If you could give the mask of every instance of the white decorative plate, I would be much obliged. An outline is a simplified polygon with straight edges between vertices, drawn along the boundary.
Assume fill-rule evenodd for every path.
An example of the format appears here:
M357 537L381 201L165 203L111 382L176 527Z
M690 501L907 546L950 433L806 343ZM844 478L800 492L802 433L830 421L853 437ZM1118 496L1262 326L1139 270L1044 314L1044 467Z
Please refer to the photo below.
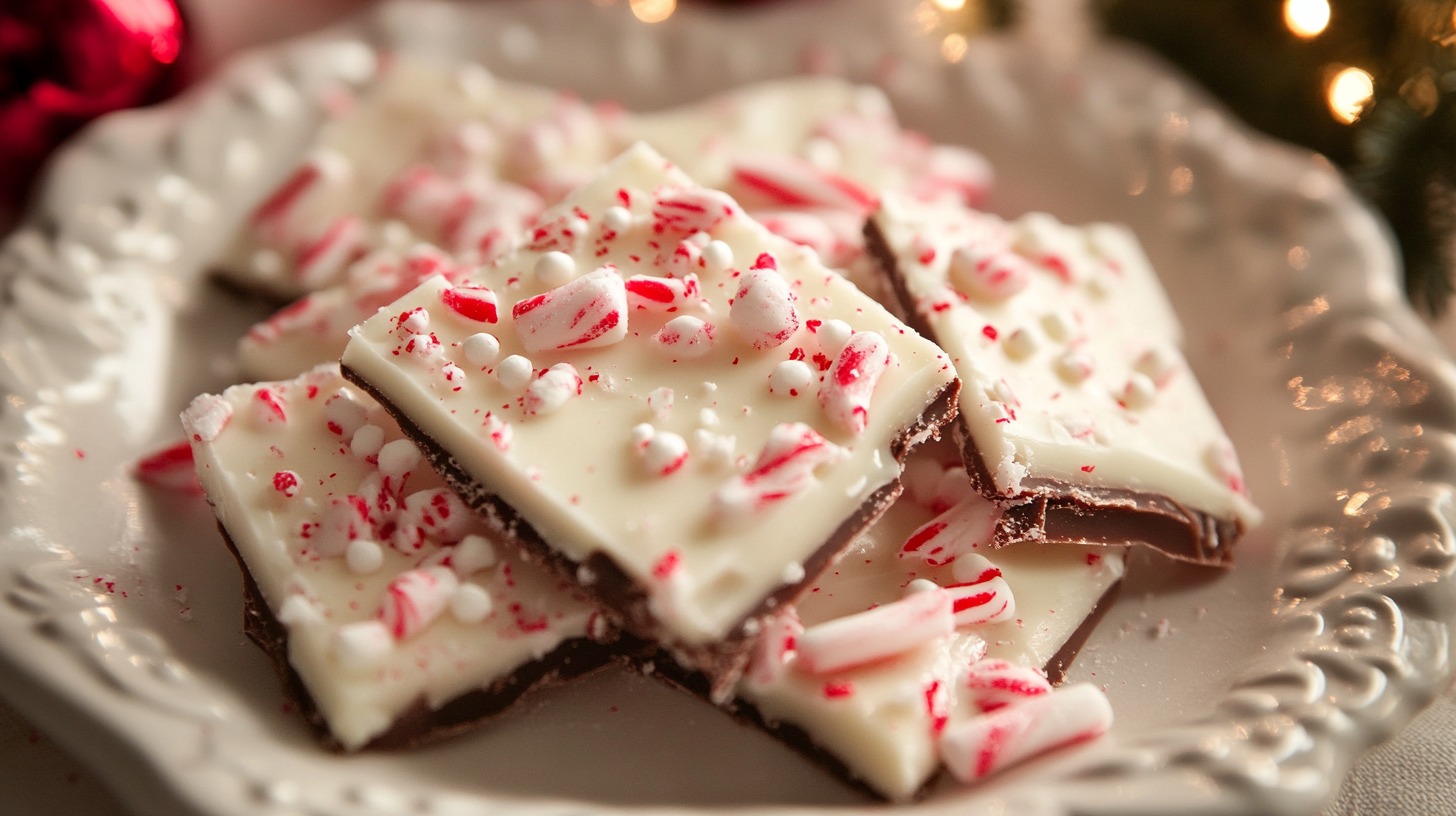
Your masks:
M1323 160L1255 137L1146 59L1053 29L999 41L973 40L959 63L946 63L907 2L789 2L738 13L687 7L656 27L635 22L620 3L538 2L389 6L341 31L247 59L173 105L109 117L66 150L21 230L0 251L0 681L15 704L91 765L136 811L220 814L594 813L652 806L660 811L818 810L860 801L785 750L695 702L635 677L613 674L541 699L477 734L412 754L336 757L317 750L283 702L267 662L241 635L239 577L201 501L141 488L129 475L135 458L180 437L173 415L194 393L228 383L232 341L258 313L209 283L202 271L244 212L304 151L330 88L367 84L381 49L481 62L503 76L565 87L642 108L685 102L717 89L815 67L882 84L908 124L986 152L1000 173L993 207L1008 214L1041 207L1070 220L1123 220L1140 233L1186 323L1190 356L1234 438L1268 521L1247 539L1232 573L1211 575L1141 556L1128 587L1072 673L1105 685L1120 719L1109 739L1005 775L979 790L940 790L916 811L972 813L1313 813L1366 745L1397 728L1448 682L1456 591L1451 482L1456 481L1456 374L1420 321L1402 305L1387 236Z

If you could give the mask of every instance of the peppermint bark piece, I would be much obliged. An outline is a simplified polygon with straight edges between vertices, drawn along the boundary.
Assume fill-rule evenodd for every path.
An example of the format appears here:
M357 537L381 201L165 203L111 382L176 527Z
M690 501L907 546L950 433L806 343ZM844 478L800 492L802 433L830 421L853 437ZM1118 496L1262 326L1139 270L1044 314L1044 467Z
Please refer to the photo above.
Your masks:
M379 396L473 507L612 608L632 632L661 643L726 693L743 666L755 622L812 576L885 507L899 490L900 457L951 418L958 383L944 354L806 251L765 231L725 195L696 186L651 149L639 144L543 219L522 250L461 285L435 278L354 329L343 358L345 374Z
M591 106L572 94L544 87L498 80L479 65L465 64L447 70L407 59L383 62L379 76L360 94L334 99L308 156L259 203L218 262L218 274L246 289L288 300L340 282L349 264L370 251L428 240L461 257L485 261L509 249L508 239L623 147L611 131L617 108Z
M1110 602L1124 573L1124 548L1067 544L1020 544L992 550L988 523L978 536L957 521L968 513L994 519L994 509L972 489L963 467L916 451L907 469L907 492L796 602L765 622L750 666L738 685L730 710L879 797L901 801L920 795L945 767L967 783L1014 762L1017 745L991 745L983 738L987 723L1017 713L1038 724L1020 759L1096 735L1057 724L1068 706L1093 710L1106 731L1108 706L1096 689L1052 690ZM701 694L702 683L659 661L660 674ZM937 547L925 546L943 530L960 527ZM972 745L987 758L984 766L965 758Z
M590 604L568 584L496 544L494 537L440 481L382 408L343 380L335 366L312 371L292 381L234 386L220 395L200 395L182 415L200 480L245 577L245 629L270 656L300 708L325 744L347 750L416 744L460 731L505 709L532 688L589 672L606 662L607 650L589 636L607 637L609 629Z
M1011 221L969 210L890 201L873 216L867 228L871 244L913 324L946 348L964 382L958 425L969 470L979 490L1003 506L996 542L1051 540L1149 544L1176 558L1203 564L1229 564L1235 540L1261 516L1249 499L1233 448L1179 348L1181 330L1154 273L1129 230L1111 225L1067 226L1042 213Z

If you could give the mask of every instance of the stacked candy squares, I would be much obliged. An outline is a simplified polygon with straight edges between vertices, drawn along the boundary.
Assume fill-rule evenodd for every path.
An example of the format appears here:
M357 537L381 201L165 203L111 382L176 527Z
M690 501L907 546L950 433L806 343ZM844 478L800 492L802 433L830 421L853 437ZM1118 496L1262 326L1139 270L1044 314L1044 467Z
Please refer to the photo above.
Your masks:
M1111 726L1112 708L1094 685L1056 685L1122 577L1126 547L1142 543L1197 563L1227 565L1235 538L1257 520L1226 438L1180 353L1177 323L1135 241L1114 226L1070 227L1038 214L1010 222L977 211L991 178L979 156L904 132L877 91L819 78L748 88L683 109L642 115L492 78L476 67L448 74L400 62L320 134L317 150L258 207L220 263L233 282L293 301L242 339L238 357L256 383L197 398L182 417L198 474L245 576L247 631L270 655L324 742L348 750L416 744L480 723L529 692L617 662L648 670L800 749L852 783L888 800L913 799L944 771L967 785L1041 752L1098 738Z

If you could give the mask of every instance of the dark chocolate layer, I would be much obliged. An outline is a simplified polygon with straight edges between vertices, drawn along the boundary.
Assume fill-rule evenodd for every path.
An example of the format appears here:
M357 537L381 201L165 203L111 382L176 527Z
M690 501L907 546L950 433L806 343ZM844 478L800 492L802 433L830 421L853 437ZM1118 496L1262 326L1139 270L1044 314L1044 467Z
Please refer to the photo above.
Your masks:
M1233 544L1244 533L1241 521L1193 509L1164 495L1130 489L1075 484L1043 477L1023 479L1023 492L1010 497L1000 494L965 418L961 414L954 428L968 473L977 491L1004 507L994 545L998 547L1025 541L1038 541L1118 545L1144 544L1177 559L1203 565L1224 566L1231 565ZM910 326L934 341L940 342L915 303L897 263L896 256L872 219L864 226L868 251L889 281Z
M852 516L844 520L804 563L804 578L798 583L785 585L766 598L722 639L708 644L686 644L671 638L649 611L647 591L605 554L595 553L584 562L575 562L551 546L532 525L487 486L477 483L465 468L372 385L348 366L342 366L344 377L371 395L390 412L407 435L416 442L436 471L477 514L532 559L554 571L563 579L579 586L605 608L627 632L671 651L681 662L703 672L711 681L718 700L728 694L745 666L753 639L744 632L758 629L748 623L762 618L807 587L864 529L877 520L903 489L897 479L876 489ZM937 433L956 416L960 381L954 380L932 398L922 416L893 442L891 452L897 460L902 460L915 441Z

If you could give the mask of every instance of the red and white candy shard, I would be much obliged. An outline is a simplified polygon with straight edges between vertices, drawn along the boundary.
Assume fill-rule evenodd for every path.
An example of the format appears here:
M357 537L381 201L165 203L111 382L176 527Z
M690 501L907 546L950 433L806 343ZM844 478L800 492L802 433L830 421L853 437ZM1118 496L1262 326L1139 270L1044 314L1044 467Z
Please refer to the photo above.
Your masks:
M682 315L667 322L652 336L652 341L666 353L676 358L692 359L704 356L712 349L714 338L714 326L698 317L690 315Z
M811 427L802 423L786 423L775 426L751 469L720 487L713 497L720 518L729 520L738 515L758 511L796 494L812 483L815 469L841 460L847 455L844 449L826 439Z
M987 625L1015 619L1016 608L1011 589L999 569L983 556L973 552L962 555L955 563L953 571L958 580L953 584L945 585L944 590L952 596L955 621L957 627Z
M568 363L557 363L529 383L522 397L522 407L527 416L538 416L554 412L572 398L582 393L583 381L575 367Z
M731 197L719 191L696 187L666 188L658 194L652 207L653 227L654 231L665 234L690 235L700 232L710 232L719 224L739 211Z
M533 352L579 348L597 348L617 343L627 336L627 302L624 281L613 266L605 266L559 287L516 303L512 311L516 328L524 347Z
M744 274L729 311L729 321L741 336L756 349L763 350L783 345L798 331L801 321L795 306L795 297L787 280L777 272L767 268L754 268Z
M1030 697L979 716L950 723L941 734L939 746L942 759L951 774L964 783L974 783L996 772L1053 749L1091 740L1108 732L1112 722L1112 709L1105 695L1093 685L1080 683L1063 687L1046 694Z
M172 445L144 457L136 463L134 472L138 480L145 484L185 494L201 495L203 491L194 466L191 444L184 441Z
M1002 512L1001 507L977 494L967 491L960 500L930 521L917 528L901 547L900 558L920 558L932 566L940 566L952 563L959 556L971 553L975 548L989 546Z
M842 428L855 434L862 433L867 425L869 410L875 388L881 377L892 363L892 353L884 337L875 332L858 332L851 336L830 367L818 392L819 404L829 418Z
M634 275L626 279L625 287L629 304L636 309L671 313L701 303L701 297L698 278L693 274L688 274L680 278L639 275Z
M460 584L453 570L441 567L426 567L403 572L390 581L376 616L396 639L408 639L421 631L447 608L451 595Z
M950 635L954 630L951 596L942 589L910 593L901 599L855 614L807 627L797 640L796 667L812 674L829 674L886 659Z
M793 156L764 154L756 156L739 158L734 165L731 177L732 189L744 191L745 201L751 196L766 206L833 209L851 211L863 216L872 212L878 204L877 196L852 180Z
M1047 694L1053 689L1043 670L997 658L984 658L971 664L966 671L964 686L969 692L972 704L981 711L986 712L1017 703L1027 698Z
M754 645L746 675L749 681L764 684L773 683L783 676L790 658L795 654L799 637L805 630L794 607L790 606L760 623L760 629Z
M441 300L450 311L471 322L494 324L498 319L498 305L495 293L485 286L458 285L441 290Z

